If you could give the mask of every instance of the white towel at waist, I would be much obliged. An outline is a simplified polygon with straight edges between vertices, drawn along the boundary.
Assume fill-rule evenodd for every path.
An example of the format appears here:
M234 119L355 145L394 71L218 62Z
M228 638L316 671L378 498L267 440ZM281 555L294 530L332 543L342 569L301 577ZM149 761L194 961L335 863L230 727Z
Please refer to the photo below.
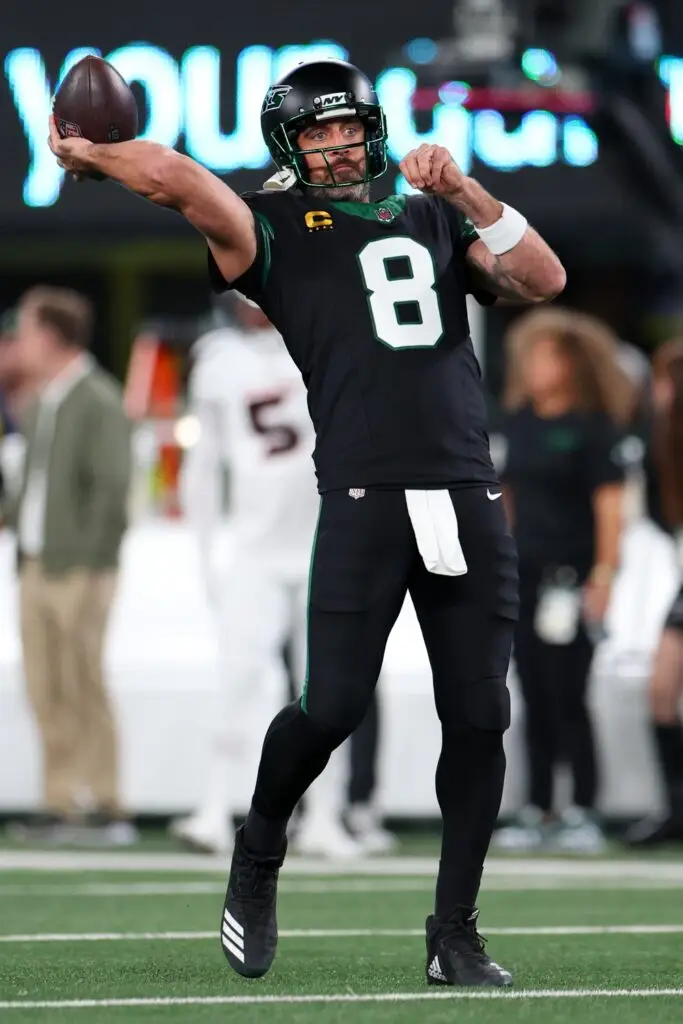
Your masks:
M445 490L406 490L405 493L408 510L420 554L428 571L437 574L452 576L461 575L467 573L467 566L460 542L457 518L449 492Z

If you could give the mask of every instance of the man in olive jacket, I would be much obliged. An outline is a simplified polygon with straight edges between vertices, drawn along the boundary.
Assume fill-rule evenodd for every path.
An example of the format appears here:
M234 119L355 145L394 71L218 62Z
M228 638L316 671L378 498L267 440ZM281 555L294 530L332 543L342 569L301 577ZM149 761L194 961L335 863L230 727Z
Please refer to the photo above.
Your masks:
M102 670L105 633L114 594L121 541L124 535L131 466L129 428L118 384L88 356L94 310L86 298L66 289L35 287L25 294L19 304L13 342L25 373L36 383L37 399L25 414L22 427L27 443L23 481L17 500L5 515L17 534L20 582L20 618L26 686L42 741L44 798L48 827L58 827L78 816L80 796L87 790L98 812L99 826L110 830L112 841L126 842L131 829L123 819L118 790L116 732Z

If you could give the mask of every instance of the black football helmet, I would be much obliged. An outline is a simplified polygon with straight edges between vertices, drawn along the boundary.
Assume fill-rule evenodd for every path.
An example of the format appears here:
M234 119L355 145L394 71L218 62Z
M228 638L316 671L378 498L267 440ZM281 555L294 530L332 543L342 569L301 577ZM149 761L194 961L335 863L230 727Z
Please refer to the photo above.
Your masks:
M309 179L305 155L311 153L322 153L332 178L332 187L349 186L349 181L337 182L326 155L336 150L364 146L366 154L365 176L360 181L371 181L383 174L387 168L387 137L385 117L371 82L358 68L344 61L329 59L299 65L270 87L265 97L261 111L261 124L263 136L273 161L281 172L292 171L299 186L316 187ZM297 136L305 128L327 118L353 116L361 120L365 128L365 142L302 151L297 145Z

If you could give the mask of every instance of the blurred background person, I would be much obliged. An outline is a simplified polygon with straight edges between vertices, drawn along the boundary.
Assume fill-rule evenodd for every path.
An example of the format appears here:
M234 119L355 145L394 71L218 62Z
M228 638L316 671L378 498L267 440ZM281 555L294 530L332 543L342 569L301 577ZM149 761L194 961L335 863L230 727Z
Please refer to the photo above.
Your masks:
M13 347L9 343L11 339L11 314L5 314L0 320L0 526L2 526L2 510L6 500L6 491L4 461L2 457L7 436L13 433L13 424L7 408L7 401L5 391L7 379L7 352Z
M189 385L189 411L199 426L198 439L186 455L181 486L182 503L198 539L203 570L218 622L224 697L222 719L212 739L213 756L203 800L192 815L171 824L172 834L198 848L223 853L232 847L236 781L254 763L273 710L285 700L286 676L283 651L287 644L292 675L298 690L306 674L306 642L309 563L319 504L312 459L314 435L301 378L278 333L258 307L240 296L232 306L237 326L215 329L197 340ZM293 841L299 852L334 857L358 856L363 848L342 825L343 793L343 755L337 754L309 792ZM216 569L216 541L222 518L224 480L227 474L231 557L221 572Z
M16 314L14 310L9 310L0 317L0 438L4 439L15 431L14 419L11 414L8 398L9 392L15 388L17 383L16 348L12 343L15 332Z
M22 412L34 396L38 385L25 371L21 364L20 355L14 342L16 331L17 314L16 309L9 309L0 318L0 474L2 481L0 492L0 525L6 508L16 496L20 487L25 447L25 441L18 428Z
M381 700L379 694L382 684L381 676L365 717L345 746L349 748L350 762L347 790L347 804L345 820L352 834L361 845L366 854L387 854L395 851L399 844L397 836L384 827L382 811L377 799L378 776L378 757L381 740Z
M136 838L135 830L122 812L118 783L116 730L103 675L102 661L106 629L115 588L120 546L125 530L130 468L130 438L119 387L87 354L95 315L89 300L72 290L38 286L25 293L19 305L10 343L25 380L34 381L38 395L21 420L27 450L22 482L9 519L17 534L20 583L20 617L25 681L42 744L44 815L14 828L14 834L56 841L87 841L126 845ZM83 820L84 807L92 812Z
M2 437L6 438L16 433L22 411L34 396L38 385L37 381L31 377L22 363L18 347L15 343L18 315L15 307L4 312L0 317L0 414L2 418L3 430Z
M681 702L683 697L683 583L663 624L649 687L650 726L665 796L665 810L661 816L649 816L638 822L626 833L626 844L635 847L652 846L671 841L683 842L683 726ZM649 444L645 460L647 503L649 514L658 525L674 536L679 566L683 566L683 339L676 339L661 346L654 356L652 389L653 415Z
M0 390L0 527L3 525L2 520L2 511L6 498L6 493L5 476L1 454L8 432L11 432L10 422L6 413L4 397Z
M576 852L600 852L605 841L594 812L598 781L594 737L586 698L595 640L599 638L620 556L624 493L624 471L620 450L621 427L631 416L635 389L619 364L618 342L606 326L591 317L555 307L531 312L518 319L509 332L505 394L507 457L503 476L505 495L519 551L520 617L514 644L514 660L524 705L529 795L516 823L496 833L495 844L502 848L523 849L552 846ZM555 768L567 762L573 779L572 804L556 816L554 798Z

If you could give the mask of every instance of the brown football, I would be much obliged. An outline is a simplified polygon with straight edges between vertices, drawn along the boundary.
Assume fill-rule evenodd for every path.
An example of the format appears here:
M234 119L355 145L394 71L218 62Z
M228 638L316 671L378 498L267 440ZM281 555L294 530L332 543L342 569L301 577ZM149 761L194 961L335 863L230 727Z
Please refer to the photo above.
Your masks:
M135 97L125 80L113 66L100 57L86 56L73 67L64 78L54 98L53 111L58 131L62 137L82 137L94 143L112 143L132 140L136 137L138 128L138 111Z

